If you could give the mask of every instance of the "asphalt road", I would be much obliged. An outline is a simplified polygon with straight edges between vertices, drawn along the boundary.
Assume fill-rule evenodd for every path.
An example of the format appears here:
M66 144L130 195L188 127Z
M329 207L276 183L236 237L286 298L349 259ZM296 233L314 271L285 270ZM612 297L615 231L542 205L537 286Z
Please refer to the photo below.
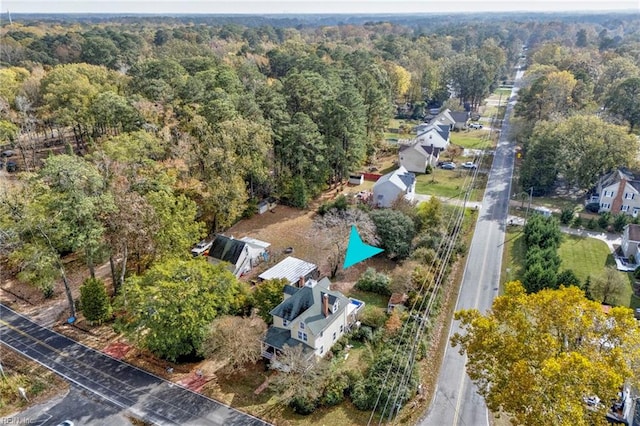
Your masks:
M124 426L133 424L122 409L90 392L75 385L71 385L68 393L32 407L10 417L12 423L7 422L6 424L27 424L33 426L51 426L58 425L67 419L79 426L109 426L113 425Z
M507 109L493 163L489 176L480 212L471 244L459 295L455 310L475 308L483 312L490 308L494 297L498 294L503 250L508 212L510 189L514 163L514 144L507 140L509 133L508 121L513 109L515 102L511 101L507 105ZM459 354L458 349L448 346L445 352L434 398L426 418L418 424L425 426L463 426L488 425L488 411L482 397L477 394L475 387L468 377L465 368L466 358ZM453 321L448 337L460 330L458 322ZM516 82L522 78L522 71L517 71ZM512 96L518 91L515 87Z
M131 413L132 416L157 425L212 426L225 425L262 426L268 423L186 389L87 347L55 332L40 326L5 306L0 304L0 343L15 350L49 368L70 382Z

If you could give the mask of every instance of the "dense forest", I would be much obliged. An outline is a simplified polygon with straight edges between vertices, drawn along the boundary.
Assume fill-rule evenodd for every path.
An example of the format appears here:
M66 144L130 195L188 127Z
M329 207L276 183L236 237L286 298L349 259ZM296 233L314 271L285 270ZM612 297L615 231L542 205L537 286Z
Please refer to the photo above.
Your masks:
M587 192L601 174L615 167L636 165L640 114L640 19L630 15L504 15L458 16L445 15L419 17L267 17L244 19L229 17L18 17L0 27L0 149L17 151L20 176L0 199L0 255L20 278L51 294L56 280L64 281L72 316L76 313L62 258L76 252L93 279L97 263L109 260L116 293L125 286L129 296L113 303L131 336L141 332L149 308L148 295L169 303L152 307L164 319L157 322L158 332L137 336L149 350L171 361L202 350L211 321L237 321L262 303L264 309L281 296L282 282L275 283L270 293L249 295L248 287L224 270L190 258L189 247L206 236L226 230L242 218L256 213L258 201L271 196L295 208L305 208L325 190L342 185L352 172L364 169L383 151L394 150L383 139L391 118L423 119L431 107L447 106L453 110L476 110L496 87L511 85L516 65L527 68L515 113L512 137L522 146L521 186L544 195L562 178L573 188ZM421 307L434 289L464 248L455 241L463 216L445 223L444 208L436 202L369 214L394 262L410 258L430 267L416 267L408 277L410 302ZM359 409L385 411L378 404L380 389L404 403L415 395L419 381L414 361L403 384L395 388L380 379L396 360L391 348L404 347L407 354L425 356L424 341L417 345L402 332L400 318L382 316L368 319L375 326L359 338L378 345L364 377L341 376L337 390L327 386L319 396L303 389L287 401L302 414L341 402L347 393ZM388 278L369 271L362 286L381 287L388 297ZM305 373L279 385L283 390L316 378ZM188 310L194 322L173 328ZM383 236L383 232L398 223L399 235ZM174 301L178 289L186 296ZM326 392L340 394L331 401Z

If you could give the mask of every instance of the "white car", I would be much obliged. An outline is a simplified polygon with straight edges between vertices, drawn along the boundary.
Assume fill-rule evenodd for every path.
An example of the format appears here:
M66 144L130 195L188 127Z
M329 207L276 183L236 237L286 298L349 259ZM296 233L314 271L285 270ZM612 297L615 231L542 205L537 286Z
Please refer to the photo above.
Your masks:
M208 250L209 250L212 245L213 241L205 242L207 241L203 241L199 243L191 250L191 254L195 257L202 255Z
M469 128L474 129L481 129L483 128L482 124L476 123L470 123L469 126Z
M477 165L475 163L471 162L466 162L462 164L462 167L468 169L476 169L477 167Z

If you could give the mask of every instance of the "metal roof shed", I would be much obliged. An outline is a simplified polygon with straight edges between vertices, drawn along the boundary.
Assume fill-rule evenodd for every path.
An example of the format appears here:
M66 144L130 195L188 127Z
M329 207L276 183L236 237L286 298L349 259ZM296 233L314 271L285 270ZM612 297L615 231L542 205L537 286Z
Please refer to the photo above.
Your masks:
M317 270L317 266L309 262L290 256L289 256L271 268L259 275L260 280L264 280L284 278L291 284L297 283L301 277L305 277L305 280L314 276Z

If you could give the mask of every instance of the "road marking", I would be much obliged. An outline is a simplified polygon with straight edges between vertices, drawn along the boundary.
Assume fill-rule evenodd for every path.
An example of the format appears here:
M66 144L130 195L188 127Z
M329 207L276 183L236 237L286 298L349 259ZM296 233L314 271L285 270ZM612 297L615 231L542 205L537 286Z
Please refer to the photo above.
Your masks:
M12 325L4 320L0 319L0 323L10 329L26 337L31 340L35 343L40 345L46 347L52 351L64 357L69 357L69 353L65 351L62 351L50 345L44 341L36 338L23 331Z
M453 424L454 426L458 424L460 408L462 401L461 397L466 388L465 384L466 374L466 363L467 357L465 353L464 360L464 368L465 370L461 377L460 383L458 387L458 393L456 397L456 405L454 413L454 419ZM485 272L485 268L482 268L480 276L477 282L479 283L476 288L476 295L473 308L477 309L480 293ZM489 238L485 239L484 254L482 262L483 266L486 262L489 252L488 248L489 244Z

